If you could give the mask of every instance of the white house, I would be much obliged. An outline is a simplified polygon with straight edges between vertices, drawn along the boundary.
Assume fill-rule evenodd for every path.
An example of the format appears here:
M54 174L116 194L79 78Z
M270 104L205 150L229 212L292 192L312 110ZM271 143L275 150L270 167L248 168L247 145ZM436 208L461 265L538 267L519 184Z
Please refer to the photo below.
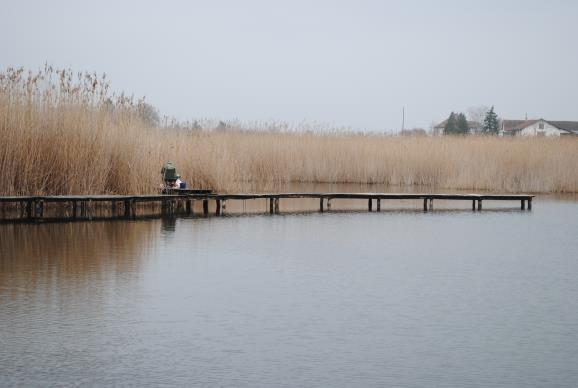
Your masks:
M542 119L535 119L533 120L502 120L502 125L500 133L501 136L574 136L578 135L578 121L554 121Z

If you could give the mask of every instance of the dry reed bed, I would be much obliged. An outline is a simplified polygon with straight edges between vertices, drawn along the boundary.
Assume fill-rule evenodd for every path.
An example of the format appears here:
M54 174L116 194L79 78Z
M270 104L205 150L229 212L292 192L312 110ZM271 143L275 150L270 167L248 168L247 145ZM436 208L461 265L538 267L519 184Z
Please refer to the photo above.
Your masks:
M53 194L95 194L104 193L133 194L155 193L160 183L160 166L166 160L172 160L189 185L223 191L240 191L255 184L273 190L291 182L361 183L419 186L441 189L487 190L497 192L578 192L578 141L571 139L468 137L396 137L369 135L301 132L292 133L231 130L227 131L188 130L153 127L144 120L141 111L143 103L121 95L109 95L106 79L92 74L74 74L69 71L55 70L47 66L42 72L27 74L18 69L10 69L0 74L0 195Z

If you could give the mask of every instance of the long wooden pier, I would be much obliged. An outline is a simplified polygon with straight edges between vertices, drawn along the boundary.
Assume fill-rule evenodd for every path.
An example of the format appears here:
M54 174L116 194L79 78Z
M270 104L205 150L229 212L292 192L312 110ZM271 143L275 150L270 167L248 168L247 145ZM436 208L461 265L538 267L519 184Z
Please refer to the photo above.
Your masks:
M190 194L152 195L126 196L122 195L97 195L81 196L77 195L61 196L8 196L0 197L0 206L10 204L17 209L19 217L13 218L4 218L0 213L0 221L8 222L19 221L40 221L44 219L45 209L54 204L59 204L68 208L67 216L58 217L63 220L84 220L93 218L93 206L108 207L112 218L133 218L137 216L137 203L156 204L161 206L161 214L193 214L193 201L202 201L202 215L209 215L209 201L215 201L215 215L221 215L226 201L264 199L268 201L269 214L280 214L280 200L306 198L319 200L319 211L323 212L331 208L331 199L351 199L367 201L367 211L381 211L381 201L404 200L410 200L423 201L423 212L433 211L434 201L471 201L472 211L481 211L484 202L491 201L519 201L521 210L531 210L533 195L471 194L425 194L403 193L399 194L387 193L321 193L303 192L297 193L221 194L213 193Z

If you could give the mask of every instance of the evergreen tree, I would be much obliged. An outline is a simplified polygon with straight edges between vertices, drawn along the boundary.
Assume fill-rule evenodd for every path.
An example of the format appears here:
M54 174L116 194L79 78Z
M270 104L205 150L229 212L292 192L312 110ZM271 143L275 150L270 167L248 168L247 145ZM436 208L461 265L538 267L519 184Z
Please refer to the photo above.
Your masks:
M491 134L495 135L498 134L499 128L499 122L497 114L494 111L494 106L492 106L490 110L486 113L486 115L484 119L483 126L482 128L484 133Z
M457 121L456 114L452 111L444 127L444 135L449 135L456 134L457 132Z
M467 121L466 117L463 113L459 113L457 116L457 128L458 134L465 135L469 134L470 128L469 130L469 125Z

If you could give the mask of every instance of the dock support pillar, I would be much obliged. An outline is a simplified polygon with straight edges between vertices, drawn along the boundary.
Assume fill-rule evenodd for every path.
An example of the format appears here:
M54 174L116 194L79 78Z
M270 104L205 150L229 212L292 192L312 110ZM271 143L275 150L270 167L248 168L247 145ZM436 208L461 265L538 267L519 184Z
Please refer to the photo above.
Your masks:
M482 210L482 200L480 199L479 198L478 203L477 210L480 211Z
M433 198L430 198L429 201L429 210L433 210Z
M376 211L379 212L381 211L381 199L379 198L378 197L376 207Z
M271 196L271 198L269 198L269 212L270 214L274 214L274 200Z
M476 200L473 200L472 203L472 211L475 211L476 209Z
M27 215L28 219L33 219L34 217L33 210L34 206L34 202L33 200L29 200L26 205L27 211Z
M187 199L185 203L185 210L187 215L190 215L191 213L191 200L189 199Z
M221 215L221 200L217 199L215 200L216 204L216 208L215 213L217 215Z
M136 217L136 202L135 200L131 200L130 202L131 206L131 216L132 218Z
M124 217L126 218L130 218L131 208L130 200L124 200Z
M426 212L428 211L427 202L427 198L424 198L423 203L423 211Z
M39 219L43 218L44 206L44 202L43 200L39 200L36 202L35 211L35 218L39 218Z
M521 201L521 210L525 210L526 206L525 205L525 201L523 198Z
M116 217L117 213L117 204L115 200L111 201L111 215L113 218Z
M324 211L324 200L322 196L320 199L320 212L323 213Z
M203 213L206 217L208 215L209 211L209 203L207 199L203 199Z
M532 210L532 198L528 198L528 210Z
M331 198L328 198L327 201L327 210L330 210L331 208Z
M278 214L279 214L279 198L275 198L275 213Z
M368 211L371 212L372 212L373 203L371 198L369 198L368 201Z

